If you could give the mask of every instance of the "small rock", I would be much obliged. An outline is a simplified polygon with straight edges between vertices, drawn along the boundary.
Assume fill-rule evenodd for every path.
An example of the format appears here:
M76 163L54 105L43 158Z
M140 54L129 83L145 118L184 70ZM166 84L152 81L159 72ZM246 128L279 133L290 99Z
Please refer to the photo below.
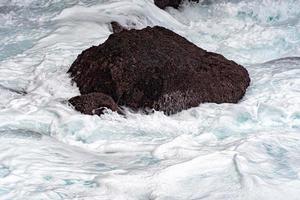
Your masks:
M154 0L155 5L162 9L163 9L169 6L170 7L176 8L177 9L182 2L182 0ZM199 0L198 0L190 0L188 1L199 2Z
M80 111L82 113L91 115L95 114L99 115L103 114L103 111L107 108L113 111L118 111L118 106L113 99L109 96L105 94L97 92L93 92L95 93L91 93L74 97L69 100L70 103L74 106L76 110Z

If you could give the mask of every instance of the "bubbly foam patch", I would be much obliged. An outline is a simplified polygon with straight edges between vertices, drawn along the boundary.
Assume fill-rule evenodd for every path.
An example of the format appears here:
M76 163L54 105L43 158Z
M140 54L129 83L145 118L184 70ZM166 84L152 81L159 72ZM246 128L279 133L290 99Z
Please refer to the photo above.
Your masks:
M39 1L35 0L0 1L0 182L0 199L82 199L87 200L98 199L221 199L298 199L300 184L299 176L300 170L299 154L300 148L300 58L294 57L299 54L299 2L295 0L279 1L264 0L260 1L204 1L199 4L185 2L179 10L169 8L165 11L158 8L149 0L104 0L100 1L76 0ZM111 33L109 25L110 21L117 21L124 26L138 29L148 26L160 25L173 30L203 48L221 53L227 57L245 65L250 74L252 81L244 98L237 104L204 104L171 116L158 112L148 115L141 113L134 113L127 109L125 117L109 111L101 117L83 115L77 112L66 103L67 99L79 94L78 88L71 85L70 79L66 73L70 65L81 51L91 46L104 42Z

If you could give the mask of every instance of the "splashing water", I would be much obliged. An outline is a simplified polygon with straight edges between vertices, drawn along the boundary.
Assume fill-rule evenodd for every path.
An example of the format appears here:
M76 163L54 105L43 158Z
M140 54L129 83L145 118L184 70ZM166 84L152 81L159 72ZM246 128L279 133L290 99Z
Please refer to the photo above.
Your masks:
M103 199L155 199L159 200L176 199L253 199L298 199L300 194L300 58L296 58L300 52L300 0L243 0L203 1L198 4L185 2L179 10L168 8L165 12L155 7L152 0L0 0L0 178L0 200L19 199L78 199L82 200ZM70 84L70 79L66 73L70 65L81 51L92 45L103 43L111 33L108 23L115 20L130 28L140 28L157 25L166 27L185 37L197 45L211 51L216 51L244 65L249 71L252 82L243 100L238 104L204 104L172 116L166 116L159 112L149 115L127 112L127 118L110 112L100 117L83 115L75 111L65 103L67 99L78 94L78 89Z

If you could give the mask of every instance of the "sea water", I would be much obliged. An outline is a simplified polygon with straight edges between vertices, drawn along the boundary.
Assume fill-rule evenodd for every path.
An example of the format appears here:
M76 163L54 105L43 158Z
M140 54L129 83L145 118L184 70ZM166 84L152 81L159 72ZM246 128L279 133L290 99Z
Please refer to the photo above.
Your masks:
M186 2L177 10L170 8L163 10L156 7L151 0L0 0L0 200L66 200L70 199L87 200L199 200L279 200L284 199L299 200L300 192L300 57L300 0L206 0L197 4ZM207 103L168 117L159 111L147 116L141 112L126 111L126 117L109 111L100 117L80 114L66 103L69 98L79 94L78 88L71 84L71 78L65 73L81 51L91 46L103 43L111 33L110 21L116 21L125 27L139 29L149 26L159 25L170 29L202 48L222 54L246 67L251 77L251 84L244 98L237 104L219 104Z

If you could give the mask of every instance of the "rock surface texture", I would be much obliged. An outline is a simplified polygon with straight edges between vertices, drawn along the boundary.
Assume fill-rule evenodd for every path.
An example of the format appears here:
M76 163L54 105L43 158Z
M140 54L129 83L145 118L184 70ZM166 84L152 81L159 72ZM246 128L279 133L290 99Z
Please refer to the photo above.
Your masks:
M182 2L182 0L154 0L155 5L162 9L163 9L169 6L172 7L176 8L177 9ZM199 0L198 0L190 0L188 1L199 2Z
M182 110L197 106L201 103L207 102L222 103L236 103L243 97L250 82L250 78L246 69L232 61L228 60L221 55L203 50L177 34L165 28L156 26L152 28L150 27L140 30L126 30L110 35L108 39L102 44L98 46L94 46L82 52L72 65L68 72L76 83L83 95L93 93L92 98L89 96L85 96L78 101L70 100L76 109L84 113L89 114L99 105L103 105L101 99L98 103L96 93L101 93L111 97L115 103L111 107L115 110L115 104L121 106L126 106L135 110L149 108L165 112L167 114L172 114ZM77 103L82 104L79 110Z

